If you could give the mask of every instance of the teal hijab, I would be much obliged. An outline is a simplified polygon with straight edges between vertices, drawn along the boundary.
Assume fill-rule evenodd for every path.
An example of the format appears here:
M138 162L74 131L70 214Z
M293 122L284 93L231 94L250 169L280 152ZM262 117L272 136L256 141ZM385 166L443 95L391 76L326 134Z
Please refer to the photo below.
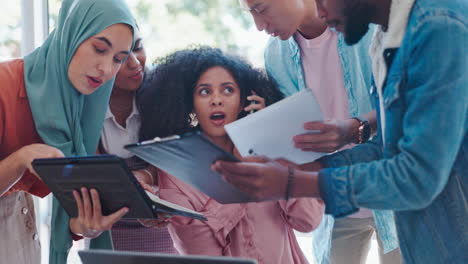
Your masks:
M43 45L24 58L24 77L27 94L36 129L43 142L59 149L67 156L76 155L90 155L95 153L103 124L114 79L102 85L91 95L80 94L72 85L68 77L68 67L74 54L82 42L95 35L112 25L120 23L129 25L133 31L136 27L133 17L124 0L64 0L60 11L58 25L56 29L51 33ZM53 204L50 252L50 264L66 263L68 252L72 244L71 234L69 230L69 217L54 197ZM112 246L109 234L105 233L91 243L97 247L108 248Z

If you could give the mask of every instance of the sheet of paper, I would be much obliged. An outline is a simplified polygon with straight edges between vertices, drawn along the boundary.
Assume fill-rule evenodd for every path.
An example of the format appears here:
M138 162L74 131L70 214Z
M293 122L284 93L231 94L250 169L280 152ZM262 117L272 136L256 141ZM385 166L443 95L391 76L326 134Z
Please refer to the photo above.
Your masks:
M145 192L148 196L153 202L161 204L167 207L172 208L176 210L182 211L197 215L203 216L204 215L200 213L189 209L184 207L170 202L162 199L155 195L145 190Z
M303 164L313 161L329 153L311 152L306 152L294 147L293 137L296 135L313 132L305 130L303 126L306 122L322 120L322 114L319 105L313 96L310 89L306 89L282 100L262 110L229 124L225 126L226 131L243 157L251 155L262 155L273 159L284 158L298 164Z

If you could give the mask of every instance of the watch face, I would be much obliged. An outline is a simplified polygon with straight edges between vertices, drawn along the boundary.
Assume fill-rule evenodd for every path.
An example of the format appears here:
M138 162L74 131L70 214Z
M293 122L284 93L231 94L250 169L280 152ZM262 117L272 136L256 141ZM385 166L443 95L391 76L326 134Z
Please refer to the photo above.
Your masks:
M362 137L362 141L365 142L369 140L371 132L370 125L368 122L366 122L363 124Z

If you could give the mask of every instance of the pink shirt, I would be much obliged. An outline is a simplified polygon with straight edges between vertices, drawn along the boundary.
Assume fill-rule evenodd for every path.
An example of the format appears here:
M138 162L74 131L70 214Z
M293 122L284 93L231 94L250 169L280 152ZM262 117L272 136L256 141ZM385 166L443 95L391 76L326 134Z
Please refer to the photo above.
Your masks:
M320 106L325 121L333 119L341 120L350 118L348 106L348 95L344 86L343 73L341 62L338 52L337 46L338 42L338 33L327 28L321 35L313 39L305 39L299 32L295 33L294 37L300 48L302 64L306 86L311 89ZM365 218L373 216L371 211L366 209L360 209L360 211L350 216L354 218ZM355 145L351 144L344 147L343 149L349 148Z
M337 45L338 37L337 33L327 28L321 35L313 39L305 39L298 31L294 36L301 50L301 57L306 87L312 90L314 95L318 102L322 111L323 116L325 120L334 119L346 119L350 117L348 107L348 96L344 86L343 74L341 62L338 52Z
M174 216L169 227L169 231L174 242L176 249L182 254L188 254L243 257L256 259L260 263L268 264L301 263L308 263L297 242L293 229L303 232L309 232L316 228L320 222L323 214L323 205L321 201L312 198L294 199L287 201L235 204L222 205L199 191L163 171L159 171L159 185L161 198L202 213L208 218L206 222L178 216Z

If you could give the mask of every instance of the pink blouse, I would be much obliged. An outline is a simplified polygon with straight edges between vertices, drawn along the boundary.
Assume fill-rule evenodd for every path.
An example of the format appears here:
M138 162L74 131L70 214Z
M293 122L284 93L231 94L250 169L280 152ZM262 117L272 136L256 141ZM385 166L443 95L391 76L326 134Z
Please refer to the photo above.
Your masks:
M302 232L309 232L315 229L320 223L323 213L323 203L317 199L309 198L294 199L287 201L235 204L222 205L189 185L163 171L159 171L158 180L161 198L202 213L208 218L206 222L178 216L174 216L169 227L169 231L174 242L176 249L182 254L243 257L256 259L260 264L308 263L298 244L293 229Z

